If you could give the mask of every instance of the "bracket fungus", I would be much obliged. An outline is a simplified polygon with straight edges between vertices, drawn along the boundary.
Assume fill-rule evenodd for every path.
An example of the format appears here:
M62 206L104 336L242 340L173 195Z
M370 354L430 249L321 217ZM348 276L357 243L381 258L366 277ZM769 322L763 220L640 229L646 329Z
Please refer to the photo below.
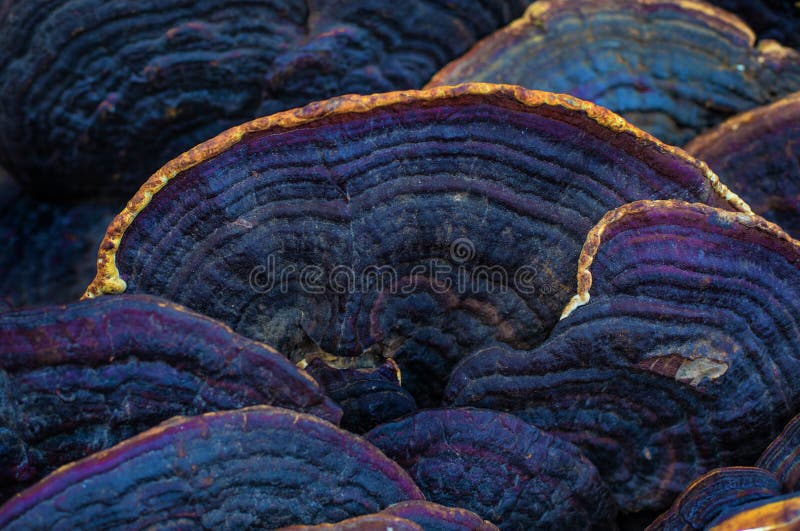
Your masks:
M746 529L793 529L800 525L800 504L793 493L798 489L797 455L800 451L800 416L795 416L787 425L782 433L774 440L757 461L755 467L732 467L716 469L693 481L675 501L670 509L660 516L648 527L646 531L665 531L719 529L737 530Z
M726 514L712 522L708 531L790 531L800 527L800 495L791 494L752 503L742 508L740 512L732 515Z
M166 301L146 296L123 296L0 314L0 501L60 466L107 448L176 415L188 415L268 403L311 413L337 423L342 412L322 391L313 379L269 347L234 334L227 326Z
M406 530L417 531L497 531L497 527L468 510L456 507L447 507L431 502L415 500L411 500L391 505L379 513L356 517L336 523L319 524L315 526L292 526L280 529L280 531L324 531L329 530L342 531L352 529L362 531L385 531L389 529L396 531Z
M425 531L423 527L410 520L396 516L380 513L355 517L335 523L327 523L312 525L298 525L281 528L277 531Z
M707 163L721 178L729 186L745 199L755 212L776 223L795 237L800 237L800 91L768 105L734 116L714 129L697 137L686 146L688 152Z
M784 490L791 492L800 491L800 415L793 418L786 426L783 431L767 448L757 461L755 465L773 473L782 483Z
M378 511L395 502L424 498L407 473L364 440L314 416L269 406L257 406L239 410L210 413L194 417L177 417L113 447L63 467L0 507L0 527L9 530L39 528L81 529L88 525L104 529L137 528L275 528L289 525L333 522Z
M0 529L237 529L429 531L568 529L679 530L800 529L800 278L800 193L800 51L785 47L800 44L800 2L773 0L412 0L0 0Z
M397 516L413 521L426 530L447 531L489 531L498 530L495 525L483 519L478 515L466 509L459 507L449 507L428 501L410 500L391 505L381 512Z
M262 0L245 3L237 0L5 0L0 11L0 162L35 194L51 197L130 194L140 185L140 179L186 149L242 121L343 93L364 93L420 87L437 69L469 48L478 39L521 14L525 0L461 0L444 4L435 0L417 0L413 2L316 0Z
M368 432L365 437L408 472L429 500L446 505L456 505L475 512L503 529L604 529L613 527L616 506L593 464L574 446L535 427L512 415L494 411L462 408L421 411L394 422L385 424Z
M493 347L467 357L454 369L444 397L448 403L506 410L577 445L598 468L623 511L662 510L695 477L715 467L752 462L800 406L800 244L773 224L752 214L729 212L702 205L671 200L635 202L608 213L589 235L578 263L578 291L546 343L531 351Z
M451 367L463 354L495 342L528 349L544 339L574 289L574 269L585 235L606 211L634 199L675 197L730 209L750 211L704 164L638 130L613 113L580 99L503 85L469 84L367 96L344 96L246 123L194 148L154 173L109 227L100 249L97 276L85 293L87 297L124 292L158 294L225 322L241 334L268 342L295 361L324 353L339 357L394 357L420 407L437 404Z
M0 8L0 160L25 188L17 201L0 206L0 298L8 297L14 305L65 303L76 299L93 275L96 248L105 227L147 175L179 153L233 125L252 118L340 94L420 87L434 72L482 37L523 13L526 0L460 0L443 5L439 0L416 0L412 2L317 0L260 0L248 2L225 0L5 0Z
M755 47L755 34L739 19L726 11L696 0L540 0L530 6L523 17L483 40L465 55L451 63L434 76L427 87L466 82L487 82L519 84L528 88L567 93L605 106L669 144L682 145L704 130L739 112L768 103L800 89L800 53L770 40L762 41Z
M647 531L702 531L708 529L711 523L721 516L733 512L738 512L742 506L781 495L781 485L775 476L763 469L752 467L729 467L714 470L693 481L675 501L670 509L648 526Z

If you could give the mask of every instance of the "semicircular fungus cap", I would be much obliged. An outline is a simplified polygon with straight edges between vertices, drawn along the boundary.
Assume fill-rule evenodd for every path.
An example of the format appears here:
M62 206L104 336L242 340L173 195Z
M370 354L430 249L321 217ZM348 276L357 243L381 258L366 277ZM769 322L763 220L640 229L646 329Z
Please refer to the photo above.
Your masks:
M733 511L738 512L739 508L751 503L776 497L781 494L781 483L768 471L754 467L727 467L713 470L692 482L678 497L670 508L647 527L647 531L706 530L719 516Z
M155 173L111 224L100 248L97 276L85 296L124 292L162 295L230 324L238 333L269 342L295 361L325 353L335 356L395 357L419 406L436 405L451 367L465 353L492 343L531 348L545 338L574 289L574 269L585 235L606 211L634 199L676 197L731 209L749 210L705 165L643 133L609 111L572 97L491 84L467 85L365 96L344 96L246 123L190 150Z
M757 461L756 465L773 473L778 477L787 492L795 492L800 490L800 415L797 415L788 423L781 434L773 440Z
M472 354L455 367L444 396L448 403L506 410L579 446L598 468L623 511L663 510L692 479L713 468L753 461L800 405L800 244L771 223L755 215L725 211L704 205L669 200L635 202L608 213L588 235L578 266L578 290L546 343L529 351L494 347Z
M472 511L459 507L449 507L428 501L410 500L391 505L381 512L401 517L414 521L426 530L433 529L439 531L489 531L498 530L495 525L483 519Z
M732 117L714 129L697 137L685 146L688 152L709 164L725 183L743 197L751 206L755 212L776 223L795 237L800 237L800 141L800 91L768 105L757 108Z
M354 517L349 519L334 523L325 523L313 525L297 525L280 528L278 531L388 531L424 531L424 528L412 521L404 518L383 513L377 513L368 515Z
M503 529L596 529L613 527L616 507L596 468L571 444L528 424L515 416L495 411L466 408L422 410L397 421L379 426L364 436L408 472L429 500L441 504L463 507L480 515Z
M134 192L144 178L174 156L229 127L255 117L345 93L363 93L420 87L436 70L468 49L475 41L520 15L527 3L522 0L460 0L443 6L439 1L390 2L386 0L343 2L336 0L269 0L245 3L234 0L56 0L6 0L0 13L0 160L33 194L54 198L108 195L125 198Z
M60 466L107 448L176 415L190 415L267 403L310 413L337 423L342 413L310 376L268 346L237 335L223 324L156 297L126 295L58 306L12 311L0 315L0 501L5 499Z
M619 113L633 123L669 144L682 145L704 130L739 112L769 102L800 89L800 53L771 41L762 41L754 49L755 35L743 22L733 15L703 2L691 0L540 0L530 6L523 17L483 40L465 55L449 64L429 81L428 87L466 82L488 82L517 84L530 88L570 94L599 104Z
M137 527L274 528L290 525L331 522L379 511L390 504L409 499L425 499L417 487L402 469L365 440L316 417L272 406L255 406L250 408L175 418L106 450L61 468L0 507L0 526L8 530L55 526L76 529L89 525L109 529L127 528L135 523Z
M378 513L353 518L336 523L329 523L312 526L292 526L280 529L283 531L318 531L333 530L340 531L352 529L361 531L366 530L385 531L390 528L396 531L406 530L445 531L495 531L499 529L493 524L484 520L473 512L457 507L448 507L427 501L415 500L410 500L391 505Z

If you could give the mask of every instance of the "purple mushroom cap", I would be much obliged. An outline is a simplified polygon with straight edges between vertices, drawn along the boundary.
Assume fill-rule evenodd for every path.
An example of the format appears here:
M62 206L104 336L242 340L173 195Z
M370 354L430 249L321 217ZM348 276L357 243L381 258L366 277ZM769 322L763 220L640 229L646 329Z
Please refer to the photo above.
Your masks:
M269 406L257 406L240 410L211 413L194 417L177 417L112 448L63 467L0 507L0 525L5 529L28 529L43 526L60 529L84 528L89 525L106 529L202 527L208 528L281 527L286 525L323 523L376 512L398 501L424 498L409 476L397 465L364 440L314 416Z
M579 288L547 342L530 351L495 347L474 353L456 366L444 395L448 403L506 410L579 446L600 471L623 511L663 510L690 481L712 468L752 462L800 406L800 243L761 217L675 201L640 201L611 212L589 234L578 268Z
M800 415L797 415L789 422L781 433L767 448L757 461L756 466L768 470L777 476L785 490L789 492L795 492L800 490Z
M60 466L105 449L177 415L190 415L262 404L269 404L311 413L337 423L342 413L310 376L268 346L240 336L221 323L155 297L128 295L0 314L0 499L6 498Z
M522 13L526 0L474 0L394 2L387 0L257 0L5 0L0 11L0 162L36 196L61 199L105 195L128 197L157 167L189 148L243 121L337 95L418 88L439 68L468 49L474 42Z
M669 510L660 516L648 527L648 531L670 531L674 530L701 531L708 529L711 523L723 514L729 513L751 503L779 496L781 492L780 482L768 471L754 467L729 467L714 470L693 481L675 501Z
M417 483L427 499L440 504L463 507L482 516L502 529L613 529L616 506L593 464L572 444L528 424L515 416L500 412L465 408L420 411L400 420L377 427L366 434L366 438L403 467Z
M575 98L499 85L469 85L365 96L344 96L245 124L196 147L154 174L110 226L101 247L97 276L86 296L123 292L158 294L225 322L241 334L268 342L295 361L323 353L335 357L365 357L378 366L385 357L393 357L402 369L404 384L421 406L437 405L452 366L467 353L494 344L530 349L545 339L575 288L574 267L586 234L605 212L634 199L676 197L731 209L749 210L705 165L635 129L613 113Z

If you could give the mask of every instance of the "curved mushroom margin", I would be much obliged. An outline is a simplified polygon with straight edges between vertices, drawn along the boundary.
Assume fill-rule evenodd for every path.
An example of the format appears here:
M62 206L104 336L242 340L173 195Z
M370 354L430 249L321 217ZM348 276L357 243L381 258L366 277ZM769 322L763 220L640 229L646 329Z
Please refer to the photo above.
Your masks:
M608 229L627 216L642 214L653 208L686 206L699 212L714 213L730 223L737 223L763 232L769 236L786 242L800 250L800 241L794 239L777 225L755 214L750 210L737 212L717 209L701 203L689 203L675 199L666 200L642 200L629 203L608 212L602 218L590 231L587 236L578 260L577 279L577 292L566 305L560 318L562 320L569 316L575 309L588 303L590 299L590 290L593 281L591 266Z
M544 27L553 15L557 15L561 10L578 4L569 0L537 0L531 4L523 15L502 29L485 37L476 44L465 54L449 63L433 76L425 86L427 88L447 83L461 65L466 64L501 43L526 33L531 28ZM631 8L646 8L651 5L673 5L683 10L694 12L699 19L716 29L727 29L747 43L749 48L755 48L766 56L774 56L774 60L778 60L789 52L787 48L774 41L766 40L756 44L756 36L753 30L736 15L720 7L696 0L635 0L636 6L627 6ZM618 7L619 1L595 1L592 6L593 10Z
M741 128L745 127L761 118L772 116L780 116L785 110L790 109L795 105L800 104L800 92L795 92L773 102L765 105L748 110L733 116L716 127L697 136L685 146L686 151L692 154L700 154L722 141L729 135L733 134Z
M764 531L772 531L796 529L800 523L800 496L790 495L752 504L735 514L727 515L710 524L709 531L737 531L741 530Z
M180 173L217 156L239 142L248 134L275 130L276 132L291 129L333 116L366 112L398 104L423 103L463 96L489 96L511 100L530 108L543 106L560 107L569 111L581 112L598 124L618 133L629 133L642 143L682 159L695 166L707 178L712 189L736 211L751 213L750 206L725 186L706 164L690 156L682 149L668 145L632 125L623 118L607 109L572 96L525 89L519 86L482 83L466 83L458 85L437 87L423 90L398 91L365 96L357 95L346 95L310 104L304 107L260 118L230 129L182 154L165 165L149 178L110 224L98 252L97 275L87 288L82 298L92 298L106 294L122 294L127 287L116 265L116 255L125 232L139 213L145 209L155 195Z
M216 411L195 416L176 416L144 432L125 440L110 448L97 452L77 461L61 466L36 484L17 494L0 507L0 528L4 529L34 507L42 499L51 499L62 490L93 475L107 473L120 464L169 444L168 437L173 434L194 432L200 437L207 439L212 425L226 421L239 423L242 431L248 431L274 417L292 419L292 425L302 423L329 431L333 437L348 439L352 448L375 450L371 456L376 469L395 479L398 488L403 490L408 499L425 500L424 495L406 472L363 438L341 429L327 421L313 415L266 405L259 405L233 410Z
M693 480L674 501L671 507L654 520L644 531L668 531L684 524L686 529L699 529L707 526L721 514L737 512L740 506L767 500L780 494L780 484L777 478L770 472L761 468L748 466L734 466L714 469ZM709 502L704 504L704 498Z

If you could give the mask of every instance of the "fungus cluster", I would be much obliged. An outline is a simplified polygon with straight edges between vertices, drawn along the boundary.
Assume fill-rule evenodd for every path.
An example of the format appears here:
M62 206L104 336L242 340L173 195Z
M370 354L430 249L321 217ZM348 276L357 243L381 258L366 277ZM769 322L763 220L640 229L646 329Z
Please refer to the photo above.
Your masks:
M7 0L0 8L0 186L0 529L285 529L290 530L789 529L800 525L800 242L800 54L800 9L779 3L687 0L556 0L360 1Z

